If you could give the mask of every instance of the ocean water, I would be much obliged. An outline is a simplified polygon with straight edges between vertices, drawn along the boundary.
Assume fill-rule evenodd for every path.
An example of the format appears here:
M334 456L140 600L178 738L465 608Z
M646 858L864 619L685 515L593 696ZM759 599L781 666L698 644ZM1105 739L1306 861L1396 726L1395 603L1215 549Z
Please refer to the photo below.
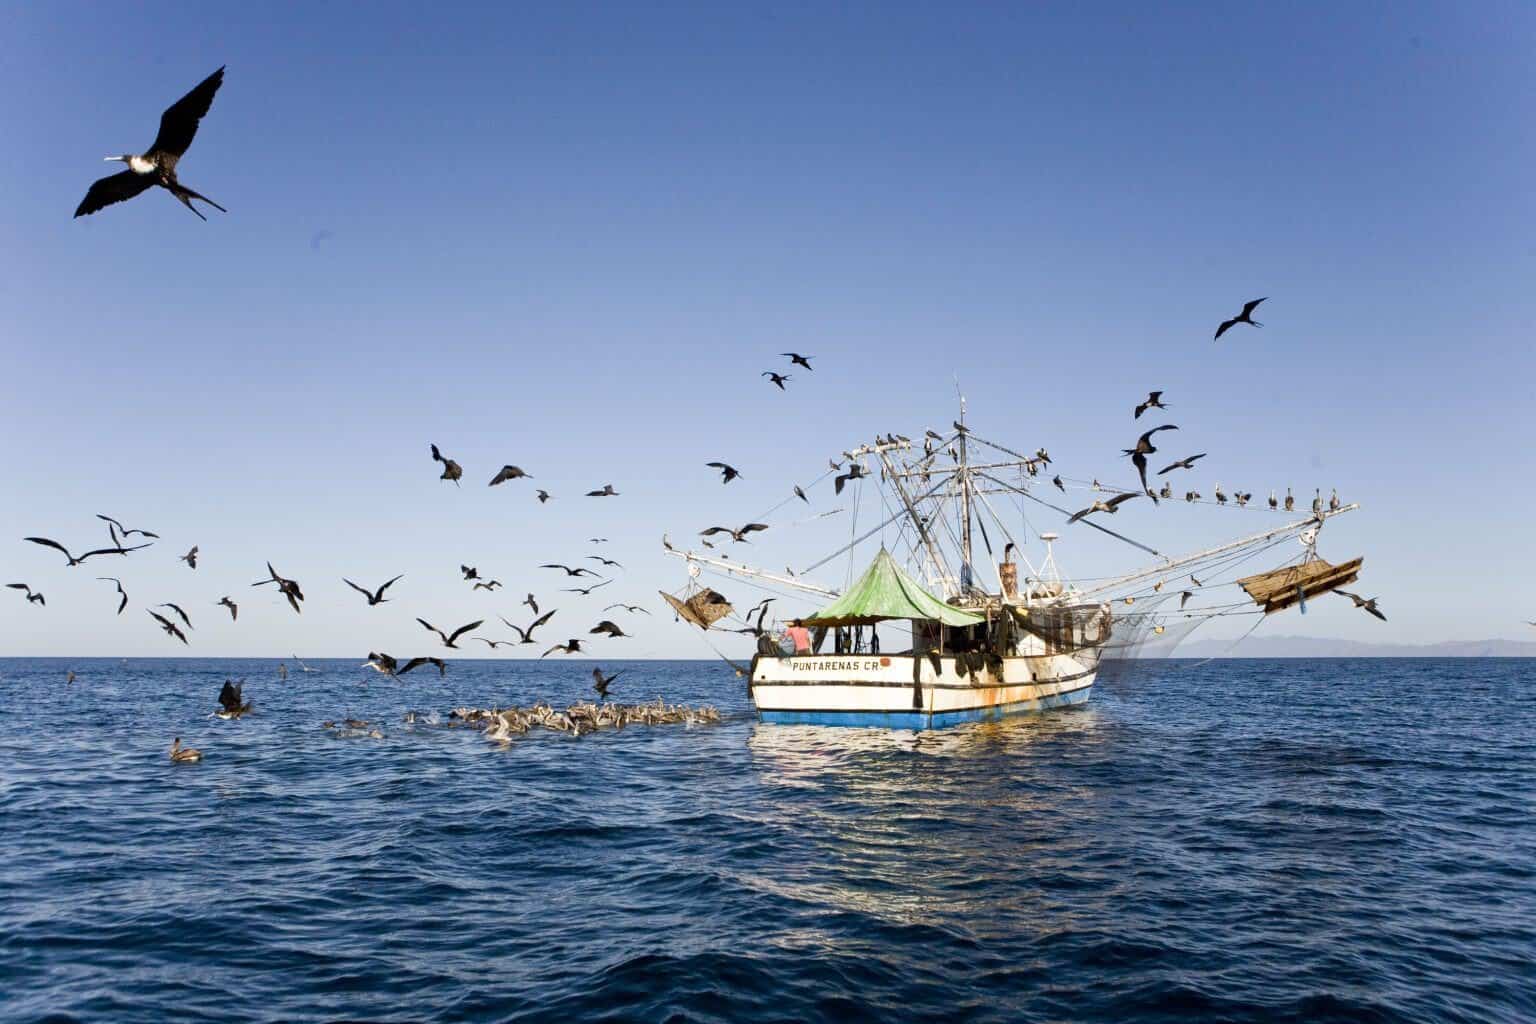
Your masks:
M428 670L392 683L340 660L280 682L274 662L0 660L0 1021L812 1021L816 1020L1533 1022L1536 1012L1536 662L1486 660L1149 662L1108 676L1085 707L925 734L758 725L738 679L717 662L629 663L614 697L716 703L727 715L721 726L634 728L579 737L537 732L503 749L471 731L402 723L403 711L577 698L589 682L590 662L455 662L445 680ZM244 677L257 713L232 723L206 717L225 676ZM383 739L335 739L320 724L349 714L382 723ZM176 734L206 753L200 765L171 765L165 751Z

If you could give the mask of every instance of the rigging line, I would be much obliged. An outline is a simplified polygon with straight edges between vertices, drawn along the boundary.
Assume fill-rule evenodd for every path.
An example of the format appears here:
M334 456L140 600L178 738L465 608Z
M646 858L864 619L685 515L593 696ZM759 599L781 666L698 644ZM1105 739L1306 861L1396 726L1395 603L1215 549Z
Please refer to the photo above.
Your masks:
M1211 656L1186 667L1186 670L1201 667L1219 658L1223 658L1244 641L1265 621L1265 616L1260 616L1254 624L1248 630L1235 640L1225 649L1220 654Z
M855 546L867 539L888 524L887 520L864 534L853 539L850 544L831 553L819 561L802 569L799 575L804 575L813 571L839 556L849 551ZM933 496L943 485L942 481L916 500L921 501ZM855 514L854 521L856 525L857 503L854 507ZM905 514L905 509L897 513L898 517Z
M775 512L793 500L797 500L797 496L791 491L791 494L769 509L755 517L754 521L764 521ZM816 478L806 489L813 488L835 472L835 469L829 469Z
M1083 517L1080 522L1141 550L1160 558L1168 557L1155 549L1127 537ZM982 476L1004 487L1009 490L1014 491L1036 502L1066 515L1070 517L1073 513L1035 496L1028 491L1012 487L1006 483L983 472Z
M1179 572L1165 577L1162 582L1163 586L1167 586L1168 582L1189 574L1185 571L1192 566L1203 572L1209 572L1214 574L1213 578L1292 539L1289 535L1284 535L1251 552L1239 551L1221 556L1218 560L1210 562L1197 562L1181 567ZM1202 588L1235 585L1236 580L1222 582L1218 581L1206 584L1202 584ZM1150 592L1158 592L1152 588L1143 588L1121 596L1138 596Z

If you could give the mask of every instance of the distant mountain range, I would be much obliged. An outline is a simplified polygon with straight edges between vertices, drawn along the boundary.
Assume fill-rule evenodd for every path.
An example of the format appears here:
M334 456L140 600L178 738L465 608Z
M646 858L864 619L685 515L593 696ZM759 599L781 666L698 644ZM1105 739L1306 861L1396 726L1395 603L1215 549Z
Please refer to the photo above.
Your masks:
M1536 641L1520 641L1498 638L1468 641L1450 641L1432 644L1406 644L1376 643L1345 639L1296 636L1253 636L1229 651L1230 641L1216 640L1184 644L1175 649L1172 656L1183 658L1220 657L1262 659L1279 658L1441 658L1457 657L1488 658L1536 658ZM1145 657L1163 656L1150 644L1142 651Z

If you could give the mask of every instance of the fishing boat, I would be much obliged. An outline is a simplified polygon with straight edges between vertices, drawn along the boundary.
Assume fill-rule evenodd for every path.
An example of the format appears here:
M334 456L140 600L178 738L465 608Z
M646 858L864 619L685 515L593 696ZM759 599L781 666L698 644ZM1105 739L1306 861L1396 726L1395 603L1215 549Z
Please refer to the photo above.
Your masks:
M966 425L963 400L960 417L947 435L929 431L919 444L895 433L849 448L813 486L829 478L855 514L861 502L883 510L878 523L799 572L764 571L715 552L665 546L668 553L685 561L690 581L681 595L662 594L680 618L711 634L727 628L737 609L720 590L699 583L705 572L775 593L741 618L735 632L755 635L757 648L749 666L737 665L761 720L766 723L929 729L1081 704L1087 701L1103 664L1136 656L1149 641L1169 650L1203 621L1235 614L1267 615L1347 584L1358 576L1359 558L1336 567L1316 556L1318 534L1327 519L1358 507L1316 508L1310 514L1193 554L1171 557L1086 515L1057 505L1038 483L1052 460L1042 447L1031 457L977 435ZM1059 571L1055 552L1057 515L1067 517L1061 529L1098 533L1151 555L1154 561L1119 576L1080 587ZM841 590L817 582L812 573L878 539L879 547L862 572ZM1227 580L1228 571L1266 551L1294 554L1278 570ZM770 601L797 596L814 609L766 626ZM1071 481L1075 489L1141 497L1141 489L1107 487L1096 481ZM996 506L1028 502L1045 509L1041 515L1003 517ZM1066 493L1069 484L1058 474L1043 482Z

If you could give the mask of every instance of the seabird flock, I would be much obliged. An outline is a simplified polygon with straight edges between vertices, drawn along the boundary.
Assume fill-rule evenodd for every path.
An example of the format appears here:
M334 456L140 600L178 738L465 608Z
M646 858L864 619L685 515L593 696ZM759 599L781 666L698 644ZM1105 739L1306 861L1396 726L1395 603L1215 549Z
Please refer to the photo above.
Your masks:
M177 170L224 80L225 67L220 67L162 113L157 136L145 152L105 158L126 165L125 170L95 181L75 211L75 217L88 216L158 185L205 222L193 200L227 213L224 207L179 181ZM1157 433L1180 429L1167 423L1142 432L1131 449L1122 449L1138 473L1140 490L1123 490L1098 499L1067 518L1073 524L1096 514L1113 514L1126 502L1144 495L1154 502L1173 497L1172 483L1164 482L1159 496L1147 482L1148 457L1159 451L1152 441ZM99 515L108 527L111 546L87 550L78 556L58 541L36 535L23 540L62 553L70 569L98 556L124 557L150 547L159 534L137 528L128 528L115 518ZM160 629L183 645L190 645L191 619L179 605L167 601L145 609ZM497 616L516 636L515 641L473 636L491 647L534 644L533 633L556 615L554 608L542 614L532 593L524 601L536 617L524 628ZM438 657L414 657L402 663L386 653L370 652L364 665L394 679L422 665L433 665L443 675L448 665ZM253 588L274 585L296 614L302 614L303 592L297 580L281 576L268 561L266 578L255 581ZM597 581L565 591L585 595L614 581L584 566L547 563L540 568L564 572L568 579ZM749 534L769 529L766 523L749 522L739 527L711 526L700 532L701 543L713 548L710 538L728 536L733 544L749 543ZM440 479L461 487L464 467L432 442L429 456L441 469ZM416 621L440 640L442 647L458 650L457 640L484 625L482 618L447 633L419 616ZM1235 326L1263 327L1251 317L1266 297L1245 302L1240 313L1221 322L1214 333L1216 341ZM386 603L385 593L403 578L402 573L372 590L344 577L341 582L363 596L370 608ZM241 697L239 685L227 683L220 695L221 715L236 717L251 708ZM840 495L846 485L865 476L864 466L852 461L845 471L834 461L834 492ZM505 464L488 480L491 487L534 477L517 465ZM476 589L494 593L500 581L482 579L475 567L461 566L464 580ZM605 618L587 632L611 639L630 637L617 623ZM1134 420L1150 410L1168 410L1160 389L1134 407ZM547 648L541 656L584 653L583 640L574 638ZM1205 452L1174 460L1157 472L1158 476L1193 468ZM720 474L723 485L743 477L736 467L722 460L704 464ZM608 675L594 667L593 688L603 700L620 673ZM24 594L29 603L46 608L44 596L22 581L5 585ZM178 737L170 755L174 762L196 762L203 755L181 745ZM122 615L130 600L120 578L103 576L116 587L116 614ZM812 355L784 351L789 366L812 373ZM781 391L794 379L789 373L766 369L760 375ZM1358 607L1383 620L1374 600L1340 591ZM1031 476L1051 461L1043 448L1025 465ZM612 482L586 492L590 498L620 497ZM227 594L214 603L227 609L232 622L238 622L239 606ZM177 559L196 571L200 549L195 545ZM620 602L604 609L649 614L642 606ZM553 499L549 490L537 489L534 496L541 505ZM588 555L606 568L622 568L617 561ZM1235 504L1246 507L1252 493L1235 492ZM1283 500L1287 513L1295 507L1290 487ZM1068 488L1059 473L1050 482L1064 493ZM1215 492L1217 504L1226 504L1227 496L1218 483ZM805 490L796 484L792 495L809 504ZM1271 490L1267 507L1276 511L1281 501ZM1184 497L1191 502L1202 500L1199 491L1188 490ZM1320 489L1311 503L1314 513L1322 509ZM941 435L929 430L928 450ZM153 608L168 608L176 619L161 614ZM143 537L143 543L128 544L130 537ZM1328 507L1340 507L1335 492ZM1181 593L1181 608L1191 593ZM1093 491L1105 490L1094 480Z

